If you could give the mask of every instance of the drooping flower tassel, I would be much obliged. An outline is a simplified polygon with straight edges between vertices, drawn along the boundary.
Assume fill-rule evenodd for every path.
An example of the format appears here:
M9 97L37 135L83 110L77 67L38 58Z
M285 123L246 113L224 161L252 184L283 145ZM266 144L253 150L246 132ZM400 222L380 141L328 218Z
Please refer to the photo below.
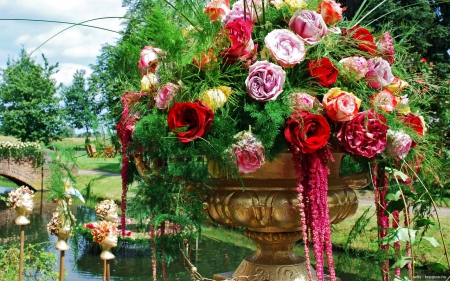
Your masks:
M410 224L410 215L408 203L405 207L404 212L404 223L405 227L409 228ZM407 264L408 271L410 279L410 280L414 280L412 268L412 263L410 260ZM406 242L406 255L409 259L410 258L412 257L411 246L409 242Z
M301 155L297 154L293 154L293 159L294 167L297 178L297 196L299 203L301 221L302 233L303 240L305 247L305 262L307 269L309 280L313 280L311 268L310 257L309 245L308 230L308 224L305 211L306 206L305 201L306 200L303 196L304 190L302 183L303 180L302 159Z
M389 250L389 244L385 244L380 241L386 236L389 226L389 215L386 214L387 203L385 199L386 194L388 189L386 188L388 184L386 172L384 167L379 167L376 162L372 167L372 180L374 188L376 209L378 230L378 237L381 249L386 252ZM386 260L382 264L382 275L383 281L389 281L389 261L386 257Z
M392 228L395 229L399 227L399 212L400 211L396 210L392 213L393 218L392 221ZM396 241L393 246L395 250L395 253L397 257L400 257L400 241ZM396 278L400 278L400 267L395 267L394 270L394 277Z

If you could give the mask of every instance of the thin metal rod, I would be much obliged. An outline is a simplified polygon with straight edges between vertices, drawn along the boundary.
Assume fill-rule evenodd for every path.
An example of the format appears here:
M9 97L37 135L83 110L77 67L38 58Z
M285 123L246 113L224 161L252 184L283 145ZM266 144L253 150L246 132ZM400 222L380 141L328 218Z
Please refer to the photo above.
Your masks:
M20 238L20 248L19 265L19 281L22 281L23 275L23 268L24 250L24 233L25 225L21 225Z

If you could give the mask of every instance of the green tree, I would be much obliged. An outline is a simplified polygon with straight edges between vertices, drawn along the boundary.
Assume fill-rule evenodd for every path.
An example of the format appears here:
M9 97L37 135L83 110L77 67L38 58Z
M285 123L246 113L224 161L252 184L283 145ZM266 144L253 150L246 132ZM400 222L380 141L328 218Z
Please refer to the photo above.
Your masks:
M61 132L64 124L59 103L60 99L56 96L57 88L56 81L50 76L56 72L58 64L50 65L43 54L44 66L38 64L22 48L19 58L16 60L9 58L7 62L7 66L5 70L1 70L2 78L0 85L0 102L1 106L0 119L1 126L0 129L1 133L19 138L22 141L35 141L42 142L47 145L51 142L61 139Z
M86 86L85 74L86 74L85 70L77 70L73 76L73 83L69 86L62 88L62 96L65 106L65 112L67 120L71 125L77 129L84 129L86 133L86 142L90 141L87 136L90 128L91 129L96 118L100 113L100 107L96 101L95 92L89 90Z

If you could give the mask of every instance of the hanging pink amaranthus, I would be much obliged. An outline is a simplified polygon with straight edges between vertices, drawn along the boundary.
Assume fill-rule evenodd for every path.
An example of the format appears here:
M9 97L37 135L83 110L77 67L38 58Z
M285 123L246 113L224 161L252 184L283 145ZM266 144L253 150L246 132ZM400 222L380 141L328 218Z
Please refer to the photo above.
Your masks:
M331 236L327 194L328 188L328 182L327 175L329 174L328 159L333 157L327 148L324 147L312 153L308 154L304 154L299 151L293 153L293 160L297 178L297 187L299 203L301 214L302 234L305 245L306 264L308 272L309 279L314 281L310 267L309 236L313 243L313 250L316 261L316 268L317 280L324 280L324 250L326 254L330 277L330 280L336 280L332 252Z
M141 93L132 91L130 92L125 92L121 99L122 101L122 110L123 108L121 119L116 126L117 133L121 141L122 147L121 151L122 157L121 177L122 181L121 209L121 223L122 235L125 236L126 226L126 219L125 215L126 209L127 182L128 176L128 168L130 160L127 151L128 143L132 140L132 136L135 128L134 126L138 119L138 114L131 112L130 107L136 103L146 93Z

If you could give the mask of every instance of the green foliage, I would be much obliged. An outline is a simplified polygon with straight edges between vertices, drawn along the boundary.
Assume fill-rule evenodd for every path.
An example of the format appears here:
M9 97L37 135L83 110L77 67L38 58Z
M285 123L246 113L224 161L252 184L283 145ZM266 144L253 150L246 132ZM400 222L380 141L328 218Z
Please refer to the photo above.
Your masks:
M29 160L36 166L42 165L44 161L44 156L40 144L32 142L18 142L0 141L0 159L6 159L11 158L15 160L20 160L24 159Z
M59 280L59 272L54 270L57 264L58 259L56 255L47 251L44 244L26 244L24 251L24 257L23 280L35 281L54 280ZM20 243L9 243L0 246L0 280L17 280L17 276L19 275L19 255L20 251L19 247Z
M63 130L63 125L61 112L59 104L59 98L55 96L57 88L55 80L51 76L55 71L58 65L49 65L44 55L44 66L38 65L23 49L18 60L8 59L6 69L2 71L2 79L0 85L0 101L1 107L0 114L1 132L6 135L17 137L22 141L33 141L42 142L48 144L53 141L61 139L61 134Z
M69 123L74 127L78 129L85 129L87 137L90 128L92 128L93 122L93 117L96 117L100 112L100 108L96 100L95 93L87 88L86 90L85 70L77 70L73 76L73 81L71 85L63 88L61 92L65 106L64 112Z

